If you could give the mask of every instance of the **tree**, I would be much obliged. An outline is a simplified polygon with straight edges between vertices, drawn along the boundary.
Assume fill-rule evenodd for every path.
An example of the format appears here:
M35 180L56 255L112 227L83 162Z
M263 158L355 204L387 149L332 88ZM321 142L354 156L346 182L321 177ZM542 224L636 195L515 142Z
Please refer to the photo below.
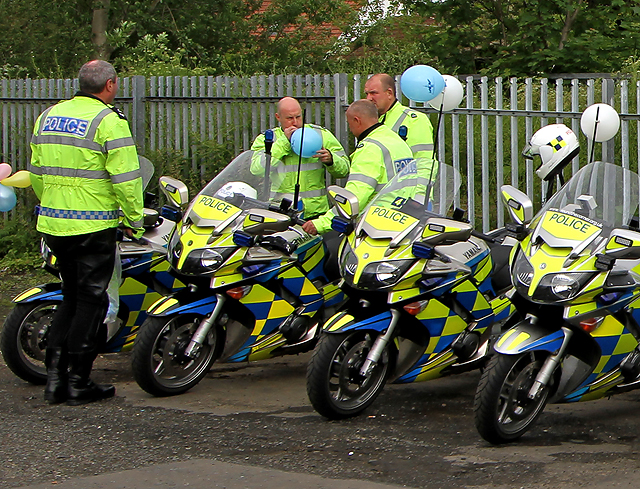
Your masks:
M640 20L640 0L485 0L470 2L459 0L396 0L409 15L433 19L436 26L425 30L421 41L445 72L470 73L499 73L504 76L576 72L613 72L621 69L627 59L637 56Z

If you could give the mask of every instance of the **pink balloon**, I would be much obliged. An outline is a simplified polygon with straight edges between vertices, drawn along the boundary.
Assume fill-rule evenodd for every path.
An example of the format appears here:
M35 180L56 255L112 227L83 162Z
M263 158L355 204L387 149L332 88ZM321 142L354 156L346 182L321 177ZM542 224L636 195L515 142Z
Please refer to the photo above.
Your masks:
M6 163L0 163L0 180L2 180L7 177L12 173L12 166Z

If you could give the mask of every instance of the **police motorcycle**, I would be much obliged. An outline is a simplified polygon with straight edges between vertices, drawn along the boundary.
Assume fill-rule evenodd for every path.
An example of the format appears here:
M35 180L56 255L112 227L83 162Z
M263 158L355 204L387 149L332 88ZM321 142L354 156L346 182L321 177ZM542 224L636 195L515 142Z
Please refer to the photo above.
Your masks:
M166 258L166 243L175 223L163 219L156 208L154 195L147 193L144 212L144 236L138 240L129 240L120 236L118 240L117 260L112 280L109 286L109 310L101 331L101 353L112 353L131 350L138 329L145 319L147 307L161 297L184 286L177 275L171 271ZM5 363L13 373L25 381L35 384L45 384L47 377L44 363L48 332L54 312L62 300L61 283L57 281L28 288L13 299L14 307L6 319L0 333L0 348ZM42 267L57 278L56 258L42 239L41 250L44 262ZM146 158L140 157L144 188L153 176L154 166Z
M495 444L508 442L519 438L532 427L548 403L587 401L631 390L640 387L640 231L636 215L639 203L640 178L636 173L610 163L593 161L580 169L544 206L532 219L531 202L525 194L510 186L502 187L502 196L510 211L520 239L511 257L511 275L515 290L512 300L527 317L501 335L495 346L496 353L483 373L477 389L474 403L475 425L483 439ZM566 141L567 131L556 131L546 133L546 144L541 141L525 148L525 153L540 155L543 163L540 169L561 175L562 169L577 152L566 158L553 158Z
M471 225L462 218L463 211L456 209L453 217L445 217L459 190L461 177L451 166L419 158L406 165L372 200L358 219L358 201L349 191L335 187L328 188L342 215L333 219L333 227L346 235L339 257L343 288L349 292L348 306L326 321L307 370L307 390L310 401L317 412L330 420L356 416L371 405L387 382L406 383L429 380L479 367L486 361L494 326L508 320L515 309L503 293L510 288L507 262L511 245L504 229L495 231L489 237L473 231Z
M189 278L187 287L158 301L147 310L148 316L135 341L132 362L134 378L142 389L155 396L179 395L194 386L207 374L214 361L234 363L258 360L308 351L315 345L322 323L343 304L345 295L337 286L337 264L331 269L330 251L319 236L312 236L302 231L300 213L290 198L270 201L271 189L277 189L283 180L282 165L267 152L244 151L199 192L182 212L188 201L188 191L182 182L166 178L161 186L172 201L177 224L168 244L167 257L173 269ZM250 167L255 158L267 160L267 177L251 174Z

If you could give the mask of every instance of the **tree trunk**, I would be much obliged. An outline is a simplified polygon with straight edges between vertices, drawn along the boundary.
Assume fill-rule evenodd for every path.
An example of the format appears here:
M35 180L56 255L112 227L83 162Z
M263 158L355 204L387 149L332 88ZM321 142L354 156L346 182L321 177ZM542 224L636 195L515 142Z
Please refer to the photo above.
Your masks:
M99 59L108 61L112 50L108 43L107 38L108 17L110 4L110 0L96 0L93 4L92 31L92 41L94 48L95 59Z
M582 4L582 0L579 0L578 6L575 10L571 11L567 11L567 14L565 18L565 22L561 32L561 36L558 48L560 50L562 50L571 30L577 16L580 10L580 4Z

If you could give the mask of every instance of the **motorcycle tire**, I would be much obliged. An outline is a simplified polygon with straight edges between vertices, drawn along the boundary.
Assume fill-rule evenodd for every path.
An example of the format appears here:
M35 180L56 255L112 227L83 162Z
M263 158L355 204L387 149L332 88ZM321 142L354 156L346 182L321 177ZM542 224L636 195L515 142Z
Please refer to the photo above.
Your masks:
M539 394L536 399L529 399L528 394L545 360L544 355L530 352L519 355L507 355L497 354L492 357L482 375L478 385L474 401L474 415L476 428L481 436L487 441L494 444L506 443L520 438L535 422L544 410L553 384L553 379Z
M311 404L318 413L331 420L344 419L358 415L373 403L381 391L392 369L395 349L389 343L384 349L378 363L368 377L361 376L360 369L366 359L374 340L361 331L341 334L322 334L308 365L307 374L307 391Z
M46 368L44 364L46 344L46 335L52 319L56 306L60 302L52 301L35 301L16 304L5 320L0 337L0 348L4 360L9 369L18 377L30 383L37 385L42 385L46 383Z
M134 378L140 387L148 393L158 397L172 396L183 393L195 386L209 371L211 366L219 355L224 342L223 332L221 328L212 327L204 343L194 358L187 357L184 353L199 324L200 315L179 315L163 317L148 317L141 326L134 342L132 357L132 369Z

